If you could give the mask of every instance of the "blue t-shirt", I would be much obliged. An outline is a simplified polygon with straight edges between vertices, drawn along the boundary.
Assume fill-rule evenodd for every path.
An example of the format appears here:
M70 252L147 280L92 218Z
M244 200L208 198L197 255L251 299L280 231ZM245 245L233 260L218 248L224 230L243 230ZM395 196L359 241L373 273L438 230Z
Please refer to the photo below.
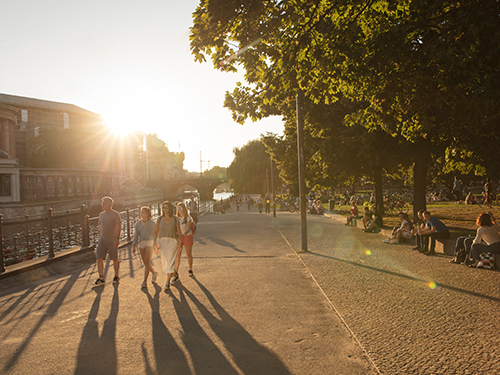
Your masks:
M432 228L436 228L436 233L442 232L448 230L448 229L445 224L438 219L432 216L431 217L430 221L426 221L428 227L429 226L432 230Z

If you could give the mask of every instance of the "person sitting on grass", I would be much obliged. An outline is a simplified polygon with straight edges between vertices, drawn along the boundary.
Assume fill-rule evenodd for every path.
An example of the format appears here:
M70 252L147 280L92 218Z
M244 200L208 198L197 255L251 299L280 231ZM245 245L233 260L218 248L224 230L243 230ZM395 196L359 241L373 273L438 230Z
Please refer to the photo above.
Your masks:
M391 237L382 242L387 243L395 244L405 242L413 237L412 231L413 227L412 223L407 214L401 212L397 215L401 221L401 225L398 229L394 228Z
M323 215L325 211L321 203L321 200L319 199L317 199L314 204L314 206L318 215Z
M350 209L351 216L347 216L346 221L347 219L347 223L344 225L350 225L352 222L352 220L358 218L358 212L359 214L358 208L356 204L357 203L353 203L351 210Z
M465 204L469 205L469 204L471 205L476 203L475 200L474 196L473 195L471 190L466 197L465 200Z
M426 228L420 229L419 234L423 237L424 241L424 248L418 251L426 255L431 256L435 255L435 248L437 239L447 239L451 236L449 230L446 225L436 218L432 216L428 210L423 213L424 218L426 221ZM431 242L429 250L429 237Z
M369 223L372 219L373 215L373 213L368 206L365 206L364 209L364 216L362 220L364 228L364 230L366 230Z
M383 226L383 221L382 216L378 210L376 209L372 216L371 220L367 225L364 230L364 231L368 233L372 233L376 231Z
M476 223L479 227L471 248L471 258L475 261L468 267L475 268L481 268L480 254L488 252L494 254L500 254L500 237L497 226L492 222L491 217L488 213L483 213L478 216ZM486 243L481 243L482 240Z

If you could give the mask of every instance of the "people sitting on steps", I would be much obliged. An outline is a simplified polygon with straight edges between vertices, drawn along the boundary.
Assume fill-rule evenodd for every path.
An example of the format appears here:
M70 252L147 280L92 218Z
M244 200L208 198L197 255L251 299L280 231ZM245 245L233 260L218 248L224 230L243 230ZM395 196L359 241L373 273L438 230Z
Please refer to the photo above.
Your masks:
M478 216L476 223L478 227L477 232L472 245L470 255L474 262L468 266L472 268L481 268L482 264L480 254L483 253L500 254L500 241L499 228L492 222L491 217L488 213L483 213ZM484 244L480 242L484 240Z
M350 225L352 222L352 220L358 218L359 211L357 206L355 202L352 205L350 212L352 214L349 216L347 216L346 221L347 219L346 225Z
M405 242L413 237L412 231L413 225L407 214L401 212L397 215L401 221L401 226L398 228L394 227L391 237L390 237L382 242L387 243L395 244Z
M382 216L379 210L375 208L375 212L373 213L370 221L368 221L364 229L363 230L368 233L371 233L379 231L379 230L383 225L383 221Z
M432 216L429 211L424 211L423 216L426 222L426 228L419 229L419 234L423 237L424 241L424 248L418 251L426 255L431 256L435 255L435 248L437 239L447 239L451 236L449 230L445 224L438 219ZM429 246L429 239L430 241L430 249Z

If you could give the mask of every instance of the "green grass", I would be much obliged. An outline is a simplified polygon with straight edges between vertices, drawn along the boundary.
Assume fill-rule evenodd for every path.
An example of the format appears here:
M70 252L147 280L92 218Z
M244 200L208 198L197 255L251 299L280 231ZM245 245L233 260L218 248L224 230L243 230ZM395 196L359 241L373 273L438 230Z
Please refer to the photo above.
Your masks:
M491 211L500 221L500 206L494 205L492 209L488 210L486 206L472 205L457 204L453 202L441 202L427 205L427 210L434 216L447 225L451 233L457 235L465 235L474 234L477 228L476 221L478 215L486 211ZM384 225L388 227L400 226L400 221L396 214L389 214L384 216ZM349 211L351 207L350 205L336 206L335 212L345 216L350 215ZM409 215L411 219L413 215L413 207L410 206ZM362 213L363 208L359 206L360 213ZM328 204L324 204L325 208L328 209ZM342 210L347 212L338 212Z

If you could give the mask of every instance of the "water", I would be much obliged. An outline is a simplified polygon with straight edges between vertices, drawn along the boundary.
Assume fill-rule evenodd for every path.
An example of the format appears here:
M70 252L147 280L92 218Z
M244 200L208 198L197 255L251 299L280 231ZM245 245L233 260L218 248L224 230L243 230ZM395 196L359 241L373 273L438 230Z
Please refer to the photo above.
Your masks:
M230 198L234 193L232 192L226 192L222 193L215 193L214 192L213 197L216 201L220 201L220 199L224 199L223 200Z

